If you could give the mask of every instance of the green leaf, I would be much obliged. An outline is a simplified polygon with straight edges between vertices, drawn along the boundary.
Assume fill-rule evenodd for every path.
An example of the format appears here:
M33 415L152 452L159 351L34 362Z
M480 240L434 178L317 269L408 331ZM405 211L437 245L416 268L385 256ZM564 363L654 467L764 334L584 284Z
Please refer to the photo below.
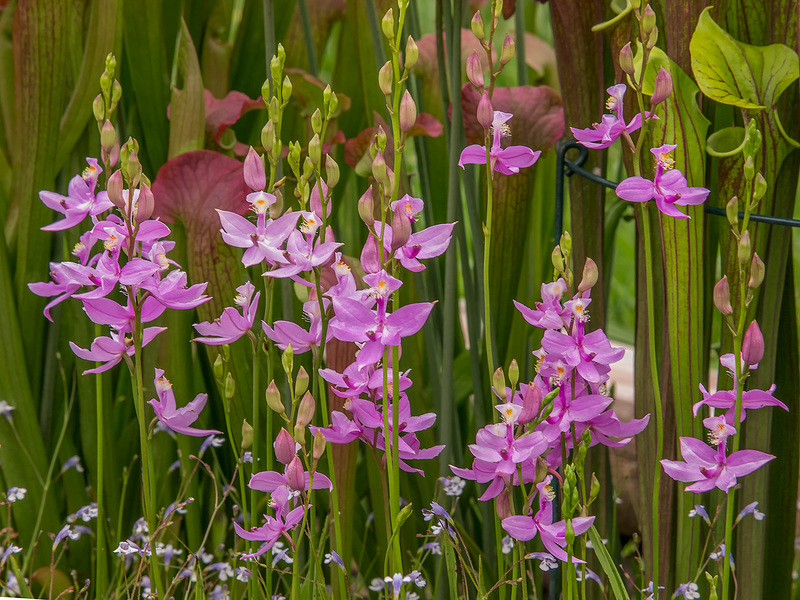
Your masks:
M692 68L696 81L704 94L715 101L748 109L760 109L773 106L780 94L798 78L798 57L796 52L783 44L775 44L767 46L753 46L736 41L714 22L709 13L710 7L703 10L690 44Z
M199 63L193 42L186 23L182 20L177 51L177 73L182 85L175 81L172 87L170 110L169 147L169 158L171 159L185 152L202 149L205 141L205 114L203 81Z
M747 139L745 127L726 127L710 135L707 140L706 151L712 156L719 158L734 156L742 151Z
M605 546L596 528L593 525L588 532L591 541L596 555L606 575L609 579L614 596L618 600L630 600L630 599L619 572Z

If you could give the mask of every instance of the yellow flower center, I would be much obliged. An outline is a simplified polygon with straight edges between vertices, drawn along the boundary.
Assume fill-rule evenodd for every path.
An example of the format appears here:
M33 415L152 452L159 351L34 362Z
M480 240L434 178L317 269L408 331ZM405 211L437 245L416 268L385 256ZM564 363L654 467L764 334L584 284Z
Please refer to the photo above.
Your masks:
M674 167L674 159L670 157L668 153L664 152L659 154L657 161L658 165L661 166L664 170L668 170Z

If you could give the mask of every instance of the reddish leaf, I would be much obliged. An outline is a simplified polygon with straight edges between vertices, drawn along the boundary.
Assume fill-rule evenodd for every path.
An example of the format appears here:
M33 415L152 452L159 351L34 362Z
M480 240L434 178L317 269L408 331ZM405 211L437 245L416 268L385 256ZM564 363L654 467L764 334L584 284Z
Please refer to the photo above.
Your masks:
M549 86L521 86L510 88L497 88L494 92L492 102L494 110L512 113L514 117L510 122L512 136L511 143L527 146L536 150L548 150L562 136L564 129L564 117L561 96ZM467 144L483 144L484 130L477 121L476 115L480 94L471 84L465 84L462 88L462 107Z
M231 91L222 99L216 99L207 88L204 92L205 104L205 120L206 138L218 143L224 131L239 120L244 113L257 109L265 109L266 106L261 98L251 99L243 93L238 91Z
M243 215L248 209L245 197L250 191L244 182L242 163L233 158L209 150L198 150L182 154L168 161L160 170L152 188L155 199L154 217L158 217L168 223L180 223L185 227L189 275L192 282L208 281L209 285L207 293L214 297L212 301L197 307L201 319L208 320L218 317L233 296L235 287L241 284L239 275L241 267L239 259L231 248L224 244L219 232L220 222L216 209L228 210Z

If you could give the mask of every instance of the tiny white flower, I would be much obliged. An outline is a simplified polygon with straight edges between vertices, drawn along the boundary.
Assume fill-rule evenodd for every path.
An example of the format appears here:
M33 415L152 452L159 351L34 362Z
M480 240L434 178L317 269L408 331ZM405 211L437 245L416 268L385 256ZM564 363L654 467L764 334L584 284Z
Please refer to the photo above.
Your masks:
M514 545L514 540L509 536L504 536L501 541L501 550L503 554L508 554L512 552Z
M368 586L371 591L380 592L384 591L385 584L383 579L379 578L373 578Z
M442 477L441 480L445 494L448 496L460 496L462 493L467 482L458 476L454 476L452 477Z
M27 488L17 487L15 486L10 488L7 492L7 502L12 503L24 499L27 493Z

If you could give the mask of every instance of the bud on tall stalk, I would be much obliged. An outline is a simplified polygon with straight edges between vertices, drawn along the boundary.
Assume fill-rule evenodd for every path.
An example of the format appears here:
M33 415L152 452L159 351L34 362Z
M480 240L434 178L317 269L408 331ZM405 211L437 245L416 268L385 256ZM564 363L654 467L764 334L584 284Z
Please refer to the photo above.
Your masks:
M407 132L414 126L417 116L417 111L415 103L411 95L408 90L406 90L401 100L399 110L399 126L402 131Z
M733 311L730 300L730 292L728 280L725 274L720 281L715 286L713 292L713 300L716 308L724 315L729 315L733 314Z
M757 322L753 320L745 333L742 348L742 357L743 361L752 367L756 366L760 362L763 357L764 351L764 339Z
M469 80L476 88L482 89L484 85L483 69L477 51L470 54L467 60L466 67L466 73Z
M479 123L483 128L488 130L491 126L493 122L494 116L493 108L487 91L484 91L481 96L477 110L477 119Z

